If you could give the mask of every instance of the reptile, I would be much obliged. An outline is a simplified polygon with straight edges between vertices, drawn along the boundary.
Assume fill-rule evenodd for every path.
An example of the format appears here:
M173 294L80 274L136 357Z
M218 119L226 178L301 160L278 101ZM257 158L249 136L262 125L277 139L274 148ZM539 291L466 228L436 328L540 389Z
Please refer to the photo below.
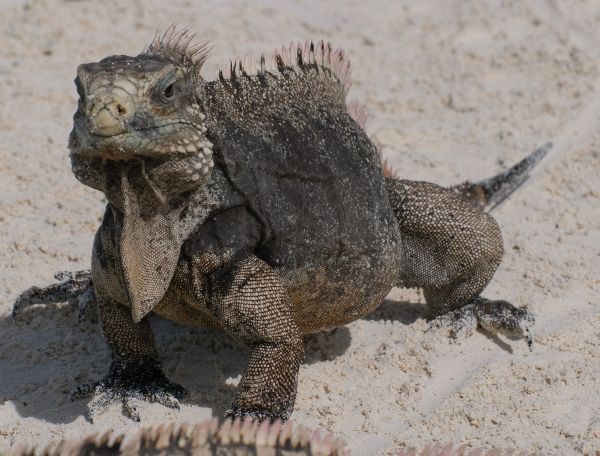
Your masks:
M134 456L140 455L239 456L344 456L349 454L347 447L343 441L331 433L314 430L288 422L284 424L279 420L273 422L245 419L225 420L221 426L216 418L194 424L165 424L143 427L131 435L110 430L105 432L93 433L77 439L65 439L56 445L48 445L45 449L23 444L16 445L6 456L86 456L111 455Z
M523 183L551 145L541 147L508 170L489 179L447 188L432 183L399 179L383 167L377 149L364 131L365 110L346 102L350 81L350 62L343 51L323 42L292 43L275 52L272 60L235 59L212 80L205 80L200 71L209 54L207 43L193 44L194 32L171 27L136 56L116 55L78 66L75 82L79 98L69 142L72 171L81 183L104 193L108 202L93 244L91 271L62 276L63 283L49 288L28 290L15 305L15 313L32 302L82 294L96 301L100 328L113 357L106 377L77 389L73 398L93 397L87 407L90 420L113 400L121 403L124 415L139 421L132 397L176 408L187 391L164 375L148 320L151 313L179 323L219 329L252 349L227 417L286 420L292 412L296 396L298 371L304 355L303 335L350 323L374 311L393 287L422 288L430 321L449 325L455 335L472 332L476 326L532 343L533 314L504 300L490 300L481 295L502 260L503 244L500 228L488 211Z
M293 424L289 421L284 424L279 419L273 422L245 419L225 420L220 427L217 418L193 424L164 424L142 427L132 435L111 431L93 433L77 439L66 439L55 445L49 445L44 448L18 444L8 452L6 456L140 456L144 455L217 456L346 456L350 454L348 447L340 438L329 432L322 432ZM484 452L480 449L467 450L467 445L429 443L418 454L415 448L399 449L399 456L477 456L485 454L491 456L525 456L531 453L523 451L516 454L514 450L491 449Z

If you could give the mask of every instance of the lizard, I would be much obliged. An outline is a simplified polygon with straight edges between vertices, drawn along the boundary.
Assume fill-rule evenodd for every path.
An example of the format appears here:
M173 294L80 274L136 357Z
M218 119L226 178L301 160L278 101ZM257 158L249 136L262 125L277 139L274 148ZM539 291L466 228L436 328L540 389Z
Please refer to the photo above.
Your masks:
M279 419L272 423L249 419L225 420L220 426L217 418L202 421L194 425L173 423L142 427L131 436L112 430L90 434L77 439L64 439L56 445L49 445L44 448L38 448L24 444L17 444L6 456L81 456L108 455L136 456L140 455L223 456L345 456L349 455L349 450L342 440L331 433L314 430L288 422L284 424Z
M348 456L351 452L342 439L329 432L323 432L287 422L276 420L272 423L250 419L242 420L238 417L234 420L226 420L220 425L216 418L199 422L195 425L170 423L143 427L129 435L111 430L93 433L77 439L64 439L56 445L51 445L41 448L20 443L11 449L6 456L118 456L166 455L198 456ZM490 449L485 452L480 448L475 448L468 451L466 443L460 446L453 443L441 444L432 442L428 444L418 453L414 447L399 450L399 456L465 456L469 455L524 456L532 453L522 451L517 453L513 450Z
M323 42L292 43L276 51L271 61L234 60L212 80L205 80L200 71L209 54L207 43L193 44L195 33L172 26L136 56L116 55L78 66L75 82L79 98L69 142L72 171L80 182L104 193L107 201L104 217L94 239L91 272L62 276L65 282L50 289L30 289L16 303L14 313L30 303L80 294L96 301L100 326L112 356L108 374L101 380L79 387L73 398L93 397L87 408L90 420L110 402L120 400L124 414L139 421L132 397L176 408L187 391L164 375L147 317L153 313L178 323L219 329L252 349L227 418L288 419L294 407L304 335L346 324L372 312L394 286L423 289L428 319L450 325L456 335L471 332L479 325L490 331L525 338L531 347L534 315L503 300L490 300L481 295L502 260L503 244L500 228L489 212L527 179L530 170L542 159L551 145L541 147L510 169L487 180L446 188L432 183L400 179L382 165L378 151L364 130L365 110L346 102L350 81L350 61L343 51Z

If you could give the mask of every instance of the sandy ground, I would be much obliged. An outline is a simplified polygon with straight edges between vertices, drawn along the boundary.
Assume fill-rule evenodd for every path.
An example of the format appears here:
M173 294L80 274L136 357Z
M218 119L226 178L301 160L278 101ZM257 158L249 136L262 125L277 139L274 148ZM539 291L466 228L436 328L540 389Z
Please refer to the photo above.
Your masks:
M83 269L89 265L92 239L102 212L102 195L80 185L71 175L66 142L77 99L72 81L78 64L113 54L136 54L152 37L157 26L177 21L195 27L203 37L213 38L214 50L204 74L209 77L231 57L247 53L257 56L293 39L324 38L345 47L354 62L354 84L350 97L368 104L371 115L368 130L403 177L449 184L496 173L550 139L556 147L529 184L494 212L503 230L506 250L505 260L485 294L530 307L537 317L535 348L530 354L524 342L507 340L481 332L455 344L438 331L427 332L422 295L395 289L378 311L360 321L307 339L307 360L301 367L294 421L325 428L345 437L356 454L390 454L404 446L451 440L485 446L516 447L556 454L600 454L600 280L600 209L598 184L600 180L600 3L596 1L336 1L158 1L107 2L42 0L0 0L0 378L0 453L18 442L44 444L98 429L132 429L137 427L113 407L92 426L84 420L85 402L70 402L68 392L78 384L98 378L106 372L110 356L94 321L78 323L74 304L32 308L15 323L8 316L16 295L31 286L51 283L54 271ZM248 352L224 335L154 320L167 373L192 392L178 413L156 405L140 405L143 423L198 420L221 415L229 405Z

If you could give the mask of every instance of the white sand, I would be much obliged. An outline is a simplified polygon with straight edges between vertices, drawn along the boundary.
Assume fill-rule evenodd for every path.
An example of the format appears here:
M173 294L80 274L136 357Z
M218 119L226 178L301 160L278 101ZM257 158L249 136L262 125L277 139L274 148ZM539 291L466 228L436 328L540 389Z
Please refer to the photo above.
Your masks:
M529 306L537 316L535 351L529 353L524 342L498 339L480 332L457 344L438 332L426 332L422 296L397 289L374 315L327 334L309 338L306 363L302 365L294 421L328 429L345 437L356 454L391 454L400 447L438 440L545 450L550 454L600 454L600 279L600 182L600 3L592 1L380 1L253 1L115 1L1 0L0 7L0 452L18 442L45 443L99 429L134 429L137 425L122 417L117 406L102 416L93 427L83 419L85 402L69 402L68 390L104 374L110 358L95 322L77 323L74 305L32 309L14 324L8 314L15 297L29 286L51 283L54 271L83 269L89 265L92 239L102 212L102 195L80 185L71 175L66 144L77 99L72 81L77 64L117 53L136 54L152 37L156 27L178 20L214 40L214 52L204 72L208 78L231 57L248 53L257 56L293 39L324 38L345 47L354 62L354 86L350 97L367 103L372 114L368 129L403 177L447 184L492 175L549 140L555 143L554 153L530 183L495 212L505 236L506 257L485 295ZM140 404L143 424L168 420L194 422L212 415L221 416L230 402L248 352L223 335L155 320L167 374L191 390L179 413L154 405Z

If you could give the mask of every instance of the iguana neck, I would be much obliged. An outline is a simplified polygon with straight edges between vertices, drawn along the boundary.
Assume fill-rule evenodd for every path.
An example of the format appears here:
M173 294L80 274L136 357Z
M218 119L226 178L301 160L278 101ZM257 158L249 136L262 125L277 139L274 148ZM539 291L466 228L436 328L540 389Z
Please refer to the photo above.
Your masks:
M111 205L124 213L128 212L135 206L138 215L144 218L151 217L158 214L181 211L185 206L190 194L199 187L182 181L178 182L169 175L161 175L157 173L157 169L165 164L140 159L122 162L110 161L104 161L104 192Z

